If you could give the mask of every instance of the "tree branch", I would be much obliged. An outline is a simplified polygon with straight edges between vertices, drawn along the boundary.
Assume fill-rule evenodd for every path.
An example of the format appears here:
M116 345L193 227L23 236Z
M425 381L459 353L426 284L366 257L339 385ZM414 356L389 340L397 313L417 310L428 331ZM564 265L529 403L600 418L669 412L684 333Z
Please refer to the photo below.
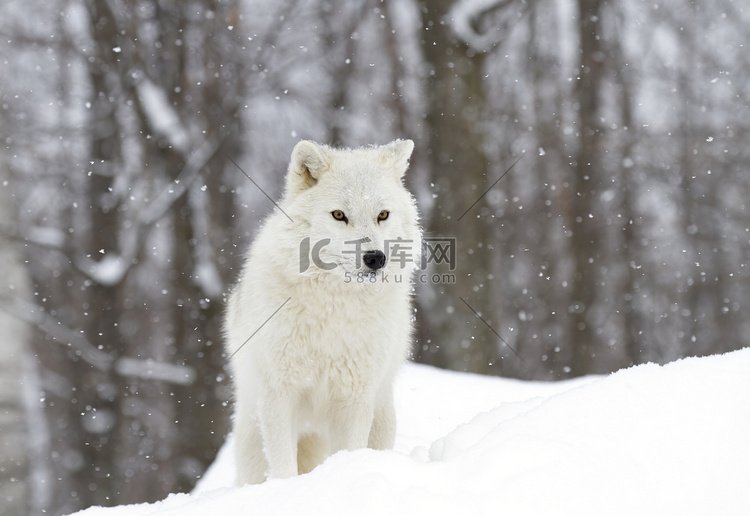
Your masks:
M512 22L517 21L526 9L526 4L506 15L502 23L492 25L496 28L492 31L482 31L481 23L482 19L511 5L514 0L458 0L451 9L448 16L450 25L456 35L465 43L475 50L482 52L487 52L500 43ZM517 16L512 15L517 12Z
M61 322L45 312L42 308L35 304L21 299L0 293L0 310L1 310L18 319L33 325L60 343L71 347L82 360L99 370L106 371L111 369L113 362L113 357L99 350L94 346L79 332L65 326Z

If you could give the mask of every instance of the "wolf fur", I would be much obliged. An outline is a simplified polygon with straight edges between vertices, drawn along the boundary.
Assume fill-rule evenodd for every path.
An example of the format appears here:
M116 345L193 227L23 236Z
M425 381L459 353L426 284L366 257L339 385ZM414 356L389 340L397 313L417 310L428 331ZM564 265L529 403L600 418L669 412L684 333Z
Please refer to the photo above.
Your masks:
M409 353L414 315L411 300L411 277L421 246L417 210L413 199L402 183L413 148L411 140L397 140L385 146L356 149L337 149L303 140L294 147L281 206L267 219L248 253L239 282L229 297L225 321L225 334L235 389L235 420L237 484L259 484L267 478L285 478L310 471L334 452L363 448L386 449L393 447L396 424L392 385L397 370ZM395 241L403 238L406 259L396 260L391 253Z

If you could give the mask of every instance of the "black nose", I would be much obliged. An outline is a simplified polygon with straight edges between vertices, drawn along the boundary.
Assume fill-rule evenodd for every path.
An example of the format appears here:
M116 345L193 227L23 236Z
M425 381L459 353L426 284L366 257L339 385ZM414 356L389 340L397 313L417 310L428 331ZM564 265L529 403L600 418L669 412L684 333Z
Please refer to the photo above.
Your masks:
M386 260L386 255L381 251L377 250L375 251L369 251L365 252L363 258L364 264L372 270L375 271L385 266Z

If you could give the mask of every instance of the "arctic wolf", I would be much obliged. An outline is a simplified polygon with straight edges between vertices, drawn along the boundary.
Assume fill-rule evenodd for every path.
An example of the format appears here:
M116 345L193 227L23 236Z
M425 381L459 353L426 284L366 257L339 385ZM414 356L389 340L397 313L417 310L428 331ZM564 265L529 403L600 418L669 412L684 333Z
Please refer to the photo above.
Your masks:
M396 434L392 386L395 374L409 352L412 331L411 276L421 248L416 203L401 182L414 146L411 140L397 140L385 146L356 149L337 149L303 140L293 149L281 207L268 218L248 253L240 280L229 298L224 328L236 392L235 435L238 485L261 483L267 478L284 478L308 472L336 451L368 447L378 449L392 448Z

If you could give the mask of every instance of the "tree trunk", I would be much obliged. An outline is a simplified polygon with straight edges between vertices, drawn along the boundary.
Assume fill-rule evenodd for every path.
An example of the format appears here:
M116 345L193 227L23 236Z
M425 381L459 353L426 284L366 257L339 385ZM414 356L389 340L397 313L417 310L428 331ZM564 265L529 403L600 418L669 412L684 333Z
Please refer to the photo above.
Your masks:
M601 89L604 78L604 65L605 57L599 23L601 18L602 0L578 0L580 50L580 75L576 83L575 98L578 104L578 149L569 202L572 218L572 251L574 258L574 274L572 279L571 300L568 310L571 329L569 334L573 341L574 351L572 366L573 373L578 375L592 373L598 345L597 329L602 321L595 317L597 294L601 289L603 275L599 242L604 240L602 233L603 224L596 209L596 202L602 183L601 141L604 135L600 120Z
M448 14L454 2L450 0L420 2L423 29L421 42L425 61L424 90L427 98L425 120L429 141L426 163L431 179L434 205L425 220L425 237L455 238L455 242L445 241L445 245L455 245L456 252L455 270L450 271L445 264L436 264L434 268L423 271L422 280L429 284L422 296L425 302L420 337L421 348L417 357L427 363L485 373L493 370L491 365L503 352L503 344L490 327L498 324L499 314L491 312L491 281L492 262L498 258L486 246L494 241L492 223L485 219L486 211L480 203L469 210L471 204L481 196L494 179L487 176L488 166L484 145L484 130L485 94L483 80L485 54L472 49L454 34L448 21Z
M29 342L29 330L26 324L3 310L3 305L16 298L27 299L30 293L27 275L21 256L13 241L0 237L0 314L0 430L0 506L0 516L12 516L29 513L30 505L26 479L29 473L28 448L29 440L23 393L30 387L23 375L24 355L27 351ZM0 157L0 225L10 224L16 220L13 210L15 203L7 180L4 160Z

